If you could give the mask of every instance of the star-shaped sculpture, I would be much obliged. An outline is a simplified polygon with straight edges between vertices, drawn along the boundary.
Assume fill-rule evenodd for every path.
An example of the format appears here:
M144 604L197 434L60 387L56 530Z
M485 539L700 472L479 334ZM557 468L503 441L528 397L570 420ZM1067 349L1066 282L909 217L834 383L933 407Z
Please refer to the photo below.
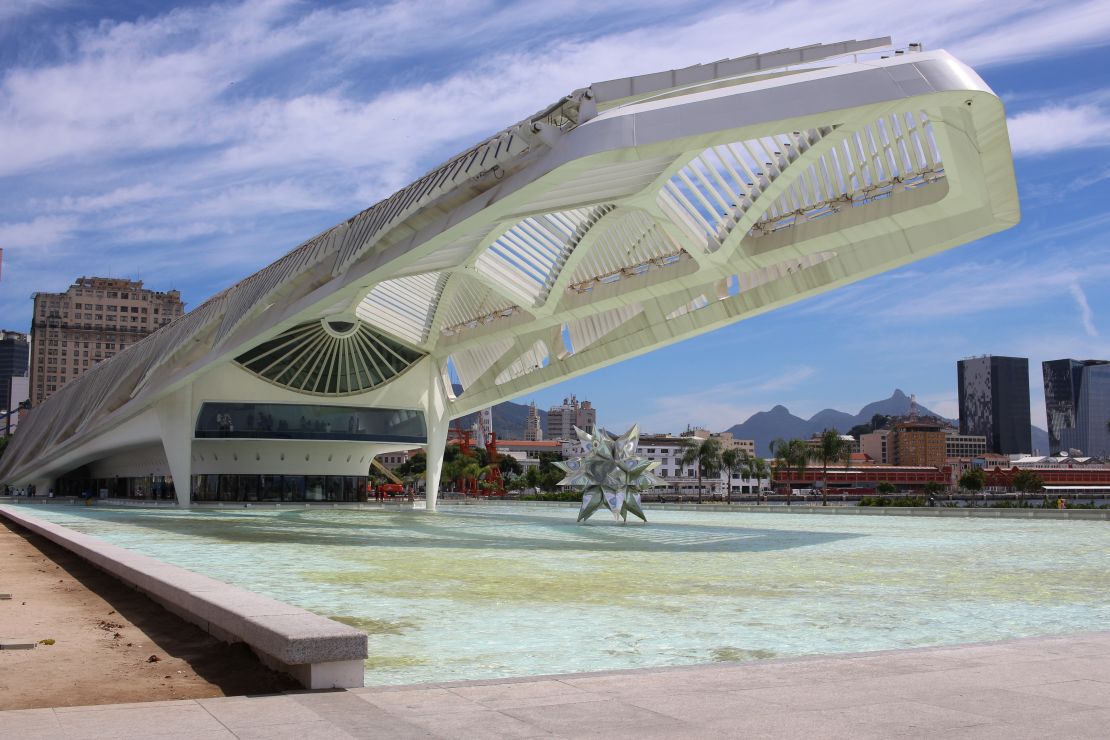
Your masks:
M584 494L578 517L579 522L586 520L603 505L613 514L615 521L626 521L629 512L647 522L641 503L640 491L666 483L651 472L660 462L635 456L639 433L638 425L634 425L619 437L600 429L596 436L575 427L575 432L585 448L585 455L554 464L568 474L559 485L581 486Z

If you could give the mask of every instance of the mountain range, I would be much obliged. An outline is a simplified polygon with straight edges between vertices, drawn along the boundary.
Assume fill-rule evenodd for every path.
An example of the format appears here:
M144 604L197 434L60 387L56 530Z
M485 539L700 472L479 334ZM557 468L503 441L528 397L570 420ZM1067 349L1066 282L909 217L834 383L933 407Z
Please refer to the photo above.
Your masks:
M492 406L493 428L499 439L520 440L524 439L527 418L529 410L529 405L521 404L507 401ZM469 428L476 422L477 414L470 414L453 421L452 425L459 425L463 428ZM547 412L537 408L540 421L540 427L546 436ZM456 386L455 393L461 393L461 387Z
M868 403L855 415L833 409L825 409L806 419L793 415L784 405L777 405L768 411L757 412L743 422L727 429L736 439L755 439L757 454L770 457L769 443L776 438L790 439L795 438L806 439L827 429L835 429L846 434L853 426L869 423L874 415L903 416L909 414L911 400L902 390L896 389L889 398ZM503 401L492 408L494 430L500 439L523 439L529 405ZM1032 425L1032 448L1046 454L1048 450L1048 436L1045 430ZM958 427L958 420L945 418L918 403L918 414L923 417L936 417ZM468 428L476 421L476 413L459 418L455 423ZM546 430L547 412L538 408L541 429ZM456 392L462 392L457 386Z
M890 397L869 403L854 415L834 409L825 409L806 419L793 415L785 406L777 405L768 411L757 412L742 423L734 425L727 430L737 439L755 439L757 455L770 456L770 442L776 438L789 439L796 438L807 439L828 429L834 429L846 434L853 426L869 423L874 415L903 416L909 414L911 399L897 388ZM1047 431L1031 426L1033 449L1048 452ZM944 418L918 403L918 414L923 417L934 416L958 427L958 420Z

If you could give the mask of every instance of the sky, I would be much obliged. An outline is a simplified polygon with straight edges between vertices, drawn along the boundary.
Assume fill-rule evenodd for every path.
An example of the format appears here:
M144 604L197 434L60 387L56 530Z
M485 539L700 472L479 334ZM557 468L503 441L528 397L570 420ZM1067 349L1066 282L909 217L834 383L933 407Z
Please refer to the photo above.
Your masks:
M614 1L318 3L271 0L205 3L2 0L0 18L0 328L29 331L33 291L63 291L78 275L140 278L153 290L179 289L188 308L260 268L307 239L387 196L451 155L591 82L787 47L890 35L896 43L946 49L975 67L1006 105L1022 210L1020 226L905 267L537 392L524 399L545 407L573 393L596 404L604 426L678 432L689 424L722 430L778 403L805 417L829 407L851 412L900 388L940 414L957 417L956 360L981 353L1029 357L1033 423L1045 427L1040 362L1063 357L1110 358L1110 1L1032 2L785 0L770 2Z

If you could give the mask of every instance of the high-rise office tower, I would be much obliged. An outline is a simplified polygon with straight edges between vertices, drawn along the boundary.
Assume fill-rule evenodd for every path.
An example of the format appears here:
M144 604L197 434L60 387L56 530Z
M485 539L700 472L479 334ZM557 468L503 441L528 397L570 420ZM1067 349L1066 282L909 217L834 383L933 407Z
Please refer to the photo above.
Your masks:
M961 360L957 363L960 433L966 435L981 435L986 437L988 451L1001 454L1032 453L1029 389L1028 358L993 356L983 356Z
M1106 427L1110 421L1110 360L1087 360L1061 359L1042 363L1050 448L1050 453L1077 449L1088 455L1110 456L1110 430Z
M143 288L142 281L109 278L81 277L64 293L35 293L32 326L32 349L30 365L30 391L32 406L40 403L66 383L87 371L101 360L111 357L184 313L179 291L158 292Z
M25 400L26 383L16 379L25 379L28 369L30 346L27 334L0 329L0 408L0 412L4 412L4 422L0 427L0 434L6 434L10 429L10 419L7 412L15 410L21 402Z

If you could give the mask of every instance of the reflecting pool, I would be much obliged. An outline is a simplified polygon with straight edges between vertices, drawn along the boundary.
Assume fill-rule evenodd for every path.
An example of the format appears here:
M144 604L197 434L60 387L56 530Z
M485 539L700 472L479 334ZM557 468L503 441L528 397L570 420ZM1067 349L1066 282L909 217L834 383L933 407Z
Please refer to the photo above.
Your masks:
M320 509L175 511L41 506L34 515L353 625L370 634L367 685L472 679L898 648L1097 629L1110 622L1110 524L1090 521L791 515L649 511L650 524L620 526L599 517L577 526L573 508L446 507L440 512Z

